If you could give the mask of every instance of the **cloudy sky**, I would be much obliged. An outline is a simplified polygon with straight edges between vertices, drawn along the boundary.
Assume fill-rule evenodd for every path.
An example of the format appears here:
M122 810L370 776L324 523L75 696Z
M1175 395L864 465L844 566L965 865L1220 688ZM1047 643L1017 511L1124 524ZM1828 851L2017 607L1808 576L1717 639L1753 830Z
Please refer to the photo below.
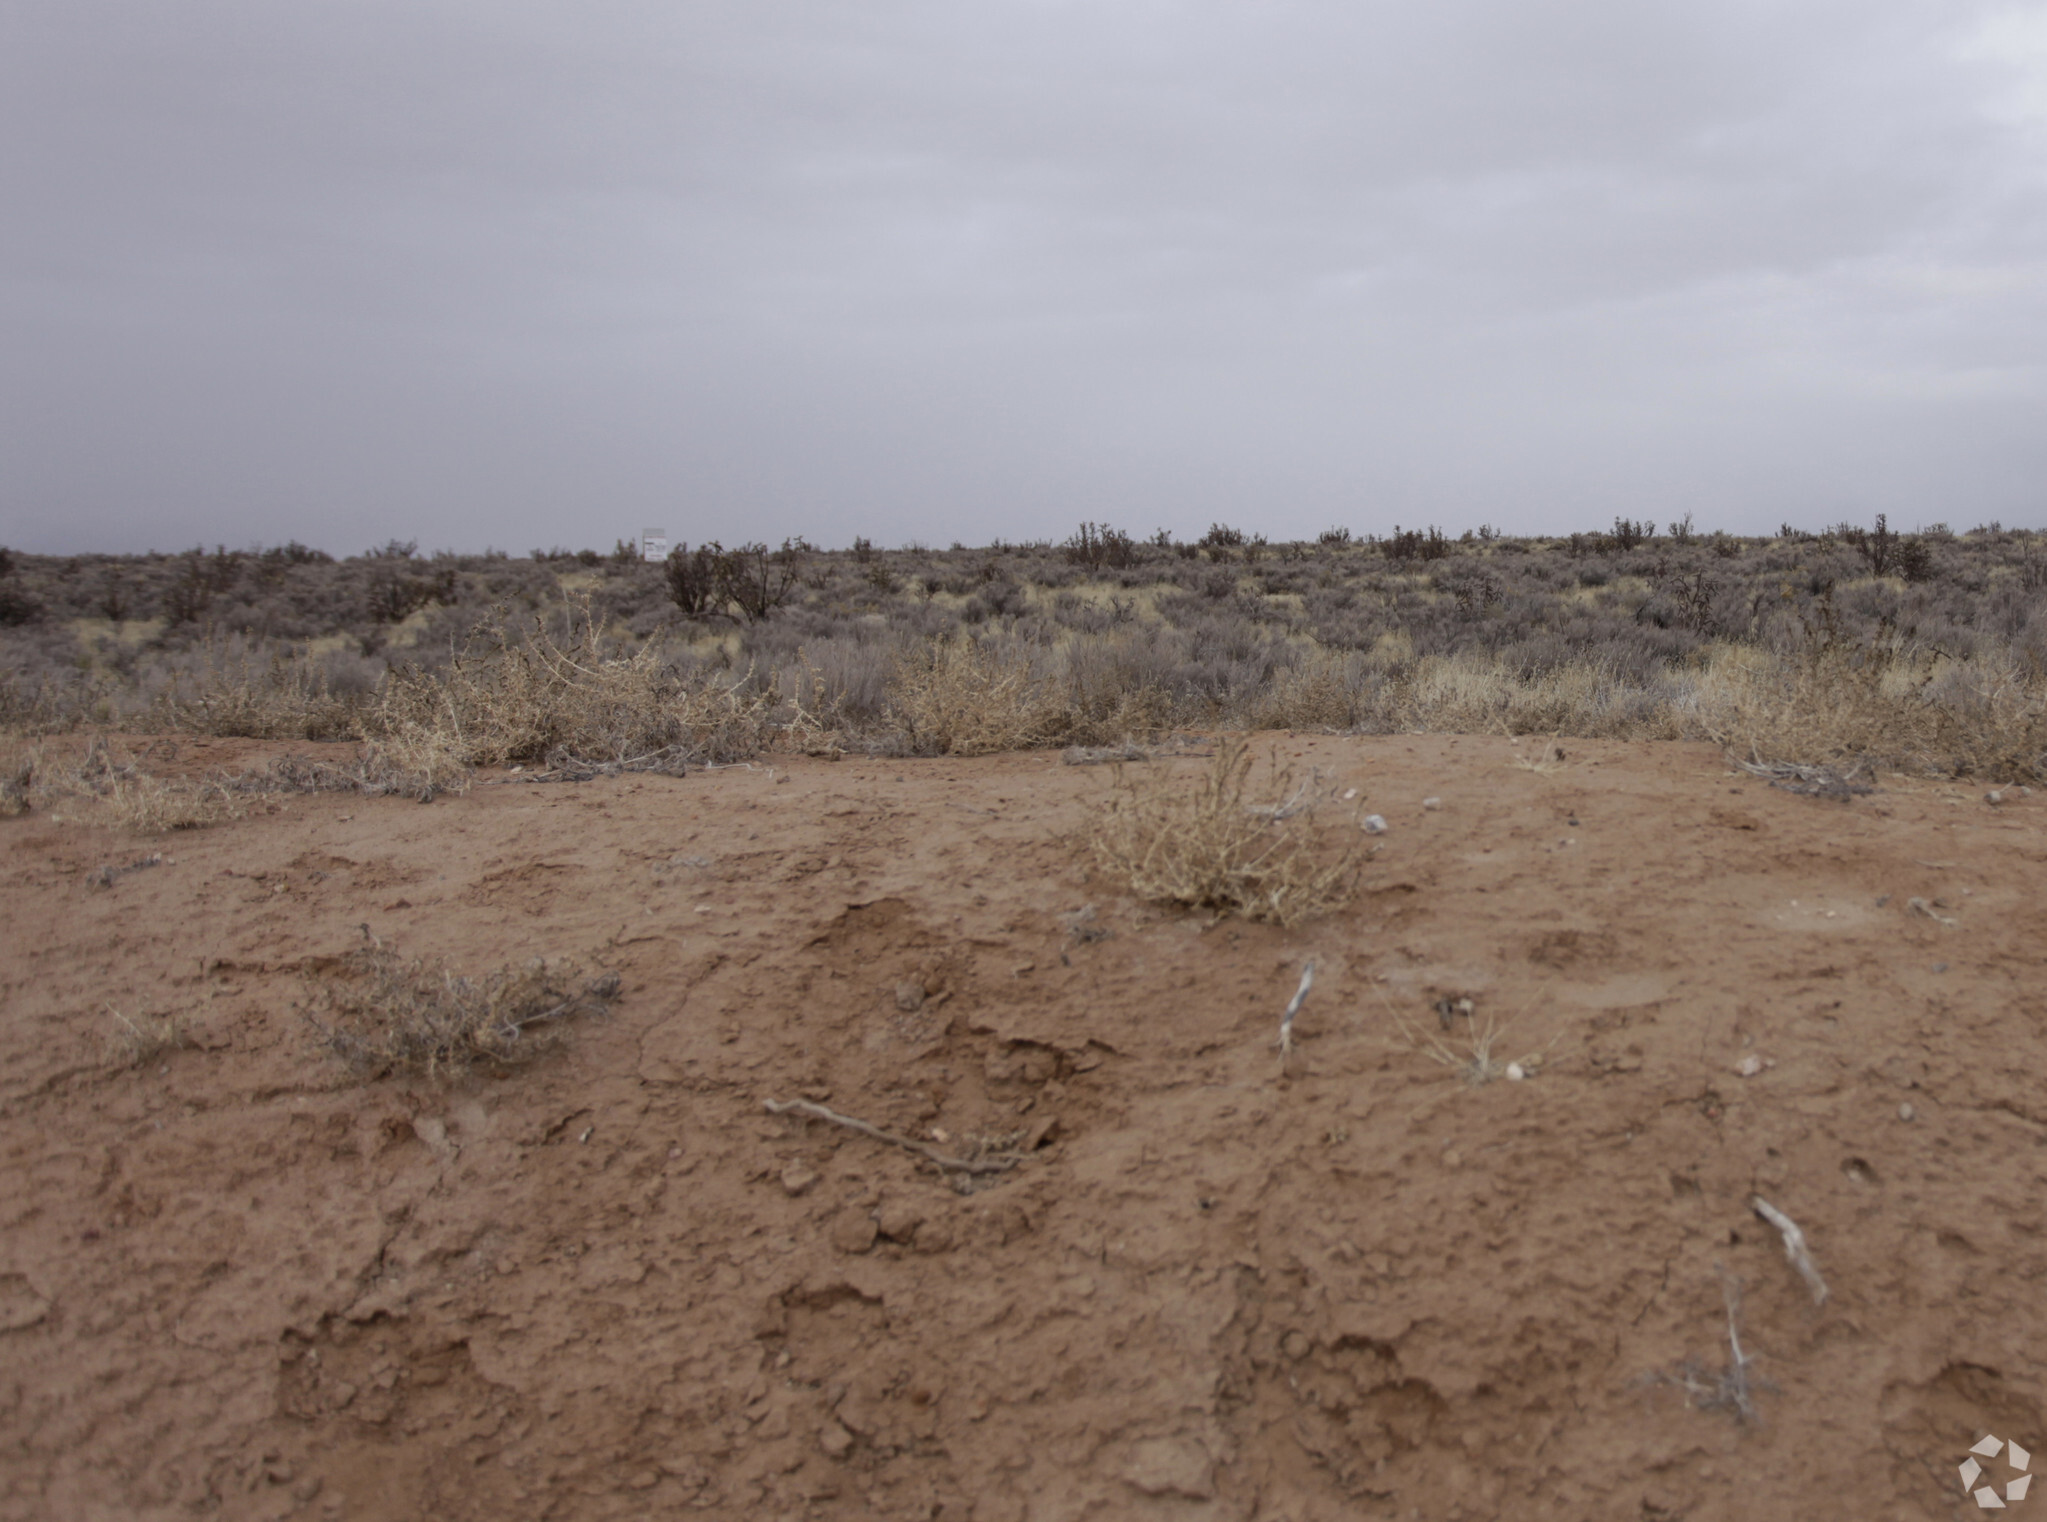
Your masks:
M0 39L0 542L44 552L300 540L348 553L395 536L457 549L601 546L657 523L677 537L896 543L1066 536L1084 518L1192 537L1216 520L1279 538L1411 526L1595 529L1622 515L1755 532L1842 520L2047 525L2047 7L1925 0L921 0L7 0Z

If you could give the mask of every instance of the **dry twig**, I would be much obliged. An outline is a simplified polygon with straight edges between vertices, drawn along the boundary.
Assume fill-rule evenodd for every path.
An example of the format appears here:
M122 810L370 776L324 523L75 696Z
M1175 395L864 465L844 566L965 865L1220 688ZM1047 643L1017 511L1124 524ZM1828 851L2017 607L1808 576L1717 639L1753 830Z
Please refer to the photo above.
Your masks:
M787 1101L763 1100L764 1108L771 1114L793 1113L839 1125L875 1139L919 1154L942 1170L976 1175L999 1173L1013 1168L1022 1160L1018 1155L1008 1155L977 1159L954 1158L941 1153L933 1146L883 1130L859 1119L842 1114L820 1104L802 1100Z
M483 785L502 785L589 781L601 776L615 776L631 773L649 773L679 777L685 775L690 754L688 746L675 744L638 756L611 761L587 760L559 747L548 754L545 769L488 779Z
M1281 1017L1278 1046L1283 1067L1292 1050L1292 1029L1294 1020L1314 982L1315 963L1311 960L1304 966L1298 988Z
M1828 767L1785 762L1768 763L1752 760L1737 763L1744 772L1770 780L1770 786L1804 796L1823 796L1846 800L1854 796L1871 794L1875 791L1873 786L1853 780L1860 766L1852 766L1844 773Z
M1823 1304L1828 1299L1829 1291L1811 1256L1802 1231L1792 1219L1759 1196L1753 1196L1752 1206L1756 1214L1779 1231L1782 1236L1787 1258L1805 1281L1813 1295L1815 1305Z
M1959 923L1956 918L1940 914L1927 899L1919 897L1908 898L1908 911L1936 921L1941 924L1952 927Z

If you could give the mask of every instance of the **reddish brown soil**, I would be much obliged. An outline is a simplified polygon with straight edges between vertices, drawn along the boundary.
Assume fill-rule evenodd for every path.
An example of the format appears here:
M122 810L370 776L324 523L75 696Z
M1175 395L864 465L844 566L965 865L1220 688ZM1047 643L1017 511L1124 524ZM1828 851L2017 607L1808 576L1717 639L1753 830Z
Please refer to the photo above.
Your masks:
M1281 740L1391 820L1353 908L1291 932L1145 906L1090 873L1079 835L1111 774L1053 757L792 764L562 786L490 786L430 805L322 795L160 843L35 816L0 824L0 1518L637 1518L684 1513L777 1518L1865 1518L1973 1516L1955 1468L1986 1430L2047 1452L2047 1259L2039 1192L2047 1167L2047 796L1987 807L1981 790L1902 781L1847 804L1772 791L1701 747L1583 743L1550 775L1511 765L1536 742L1416 738ZM390 944L477 971L545 951L623 974L615 1011L509 1077L358 1082L310 1044L300 1011L367 927ZM1399 1042L1396 1014L1433 1033L1446 994L1512 1023L1499 1055L1548 1052L1533 1079L1474 1087ZM1035 1148L1017 1170L966 1194L908 1152L762 1106L800 1097L955 1148L1020 1132ZM1690 1403L1674 1375L1728 1366L1722 1273L1740 1281L1759 1423ZM1802 1224L1833 1298L1818 1308L1749 1202L1758 1191ZM180 1018L188 1043L138 1068L121 1064L111 1013ZM1308 957L1320 965L1286 1073L1274 1049L1277 1019ZM153 851L165 860L96 887L87 874ZM231 760L249 746L186 746L182 765Z

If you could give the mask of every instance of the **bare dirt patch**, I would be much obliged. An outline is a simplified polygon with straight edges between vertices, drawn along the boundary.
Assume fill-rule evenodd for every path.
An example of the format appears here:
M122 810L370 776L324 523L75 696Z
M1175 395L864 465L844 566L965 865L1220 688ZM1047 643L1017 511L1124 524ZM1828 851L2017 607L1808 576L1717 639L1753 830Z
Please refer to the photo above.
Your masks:
M1888 780L1871 796L1803 798L1730 772L1709 746L1575 741L1564 765L1531 770L1505 738L1277 739L1282 758L1384 817L1344 909L1289 928L1140 903L1096 868L1085 837L1114 780L1053 755L789 762L409 800L283 796L230 823L155 839L32 815L0 821L0 1518L780 1517L1346 1519L1944 1516L1963 1504L1955 1468L1984 1432L2047 1450L2039 1187L2047 1180L2047 799ZM382 945L474 975L544 957L620 976L615 1003L535 1061L451 1080L361 1076L317 1047L307 1022L368 928ZM1475 1085L1402 1038L1403 1026L1455 1050L1492 1023L1497 1059L1539 1051L1540 1064ZM1818 1305L1755 1196L1794 1219L1830 1294ZM967 1171L806 1112L815 1105L956 1159L1017 1160ZM1280 1064L1277 1022L1310 959L1318 969ZM135 1029L177 1033L138 1060L114 1013Z

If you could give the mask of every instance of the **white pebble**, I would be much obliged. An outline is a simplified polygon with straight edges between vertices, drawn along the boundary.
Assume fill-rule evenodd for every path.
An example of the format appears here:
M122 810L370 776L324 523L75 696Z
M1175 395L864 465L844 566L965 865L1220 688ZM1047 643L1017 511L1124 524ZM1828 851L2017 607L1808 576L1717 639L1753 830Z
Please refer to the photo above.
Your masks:
M1423 810L1434 811L1441 809L1441 798L1432 796L1424 799L1422 803Z
M1526 1071L1519 1062L1508 1063L1504 1074L1508 1080L1518 1082L1524 1080L1527 1076Z
M1388 825L1384 817L1378 814L1370 814L1365 817L1362 826L1365 833L1376 835L1383 834L1388 831Z
M1913 1106L1909 1103L1902 1103L1898 1110L1898 1118L1902 1121L1909 1122L1915 1118L1916 1112Z

